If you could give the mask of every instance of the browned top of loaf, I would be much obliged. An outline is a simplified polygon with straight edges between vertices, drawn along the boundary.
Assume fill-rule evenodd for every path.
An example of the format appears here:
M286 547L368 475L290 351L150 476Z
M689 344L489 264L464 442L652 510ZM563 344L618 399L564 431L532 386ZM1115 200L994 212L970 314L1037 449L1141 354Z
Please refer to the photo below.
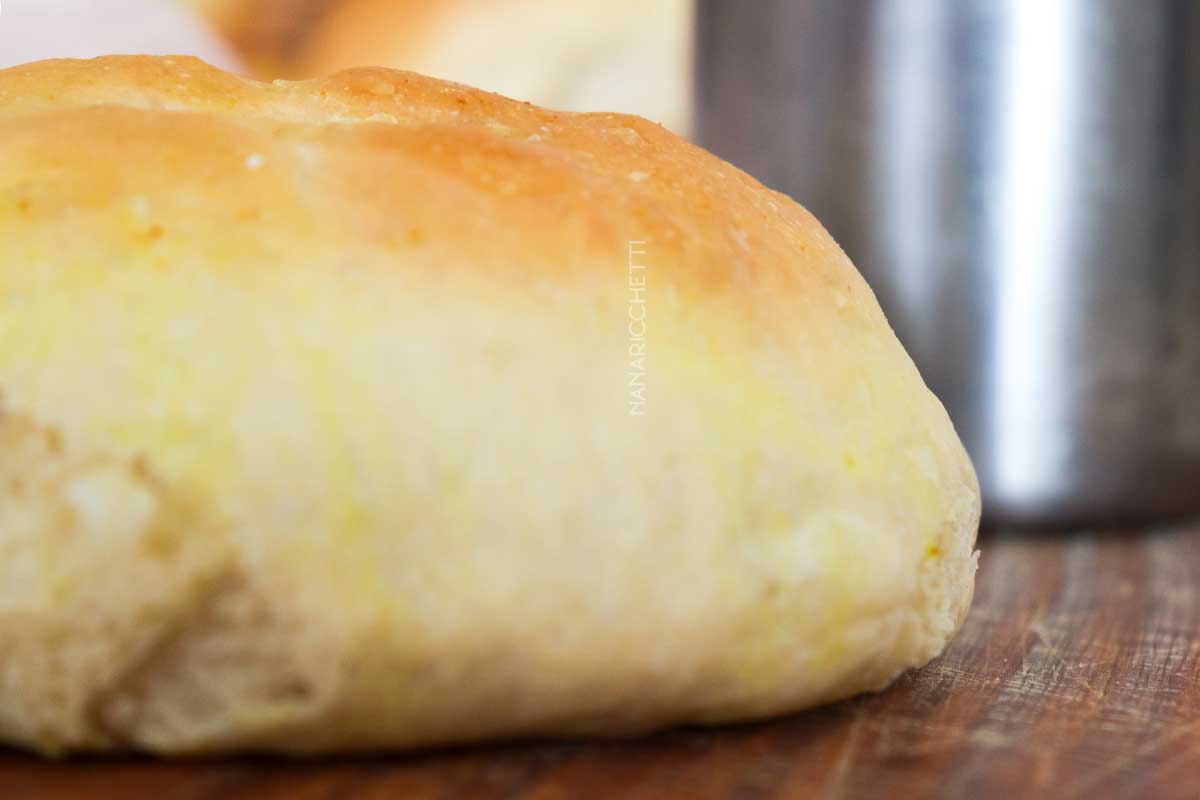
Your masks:
M148 241L186 232L192 249L205 249L216 264L220 249L278 247L260 263L277 263L304 246L400 247L428 243L448 249L462 269L519 266L522 280L548 269L555 280L595 277L597 268L623 270L626 241L653 241L657 281L687 292L781 322L802 309L837 302L842 312L859 311L868 325L886 325L861 278L819 224L800 206L705 151L644 119L619 114L558 112L408 72L363 67L311 81L262 83L237 77L189 57L124 56L34 63L0 71L0 144L10 155L0 165L0 226L35 223L39 211L107 204L116 196L150 194L174 199L185 189L193 199L173 215L158 202L157 225L144 232ZM111 214L96 224L112 227Z

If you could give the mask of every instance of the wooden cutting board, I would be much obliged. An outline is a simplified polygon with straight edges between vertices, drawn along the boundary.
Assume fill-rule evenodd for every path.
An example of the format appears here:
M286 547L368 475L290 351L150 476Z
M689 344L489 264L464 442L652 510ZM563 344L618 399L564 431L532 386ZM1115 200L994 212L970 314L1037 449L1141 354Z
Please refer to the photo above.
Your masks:
M474 748L407 756L306 762L253 759L182 763L130 759L45 762L18 753L0 754L0 799L151 798L155 800L437 798L615 798L933 797L1017 800L1040 797L1200 798L1200 530L1199 526L1156 531L1027 537L985 535L976 603L958 638L942 658L881 693L779 720L716 730L680 730L633 741L536 743Z

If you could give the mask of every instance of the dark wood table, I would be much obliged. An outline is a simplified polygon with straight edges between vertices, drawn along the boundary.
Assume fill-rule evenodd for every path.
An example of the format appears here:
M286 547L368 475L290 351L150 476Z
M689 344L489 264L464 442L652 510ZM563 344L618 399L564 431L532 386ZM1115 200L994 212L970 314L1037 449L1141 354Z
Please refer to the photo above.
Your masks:
M386 758L296 762L254 759L183 763L122 759L48 763L17 753L0 754L0 798L211 800L237 798L302 800L428 797L445 798L612 798L935 797L1018 800L1040 797L1200 798L1200 525L1144 532L1030 536L986 535L976 603L961 633L944 656L924 669L905 676L887 691L788 718L717 730L679 730L635 741L516 744Z

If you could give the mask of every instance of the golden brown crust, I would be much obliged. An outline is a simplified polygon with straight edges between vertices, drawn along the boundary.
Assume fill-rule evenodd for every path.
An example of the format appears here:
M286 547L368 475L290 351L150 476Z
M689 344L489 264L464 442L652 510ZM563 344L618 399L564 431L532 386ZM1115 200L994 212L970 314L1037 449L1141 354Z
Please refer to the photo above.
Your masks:
M353 216L360 233L384 243L396 235L393 220L414 211L412 193L402 184L414 171L436 172L441 185L469 193L521 233L508 242L523 262L540 252L551 253L558 279L564 266L559 248L528 248L529 236L559 237L568 232L594 248L620 246L629 238L645 237L678 255L664 264L668 279L681 290L727 295L728 301L763 311L762 304L791 306L791 313L761 313L762 319L786 319L811 302L793 303L797 295L845 293L849 309L885 325L865 283L808 212L783 195L767 191L746 174L655 124L623 114L557 112L417 74L377 68L351 69L325 79L271 84L242 79L189 58L110 57L93 62L68 60L44 62L0 72L0 114L10 135L20 129L35 150L53 129L85 116L96 135L77 159L119 162L126 180L143 180L130 148L173 149L172 162L183 170L210 170L207 160L226 159L229 194L294 205L299 195L267 151L312 139L323 147L322 213ZM448 213L461 198L453 193L420 198L421 204L446 201ZM243 169L245 157L264 155L265 171ZM198 150L210 151L205 160L189 157ZM504 244L492 240L484 247L493 252ZM548 218L565 222L565 226L540 224ZM190 111L204 117L175 116Z

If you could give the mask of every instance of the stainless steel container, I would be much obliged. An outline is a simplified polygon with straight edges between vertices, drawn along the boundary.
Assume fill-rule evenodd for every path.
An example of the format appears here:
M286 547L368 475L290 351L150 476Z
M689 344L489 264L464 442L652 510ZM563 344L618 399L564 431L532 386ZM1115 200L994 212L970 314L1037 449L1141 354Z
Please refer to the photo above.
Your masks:
M872 285L899 336L949 411L974 459L984 488L986 517L995 522L1035 525L1107 523L1200 511L1200 0L706 0L699 0L698 133L701 143L806 205L829 227Z

